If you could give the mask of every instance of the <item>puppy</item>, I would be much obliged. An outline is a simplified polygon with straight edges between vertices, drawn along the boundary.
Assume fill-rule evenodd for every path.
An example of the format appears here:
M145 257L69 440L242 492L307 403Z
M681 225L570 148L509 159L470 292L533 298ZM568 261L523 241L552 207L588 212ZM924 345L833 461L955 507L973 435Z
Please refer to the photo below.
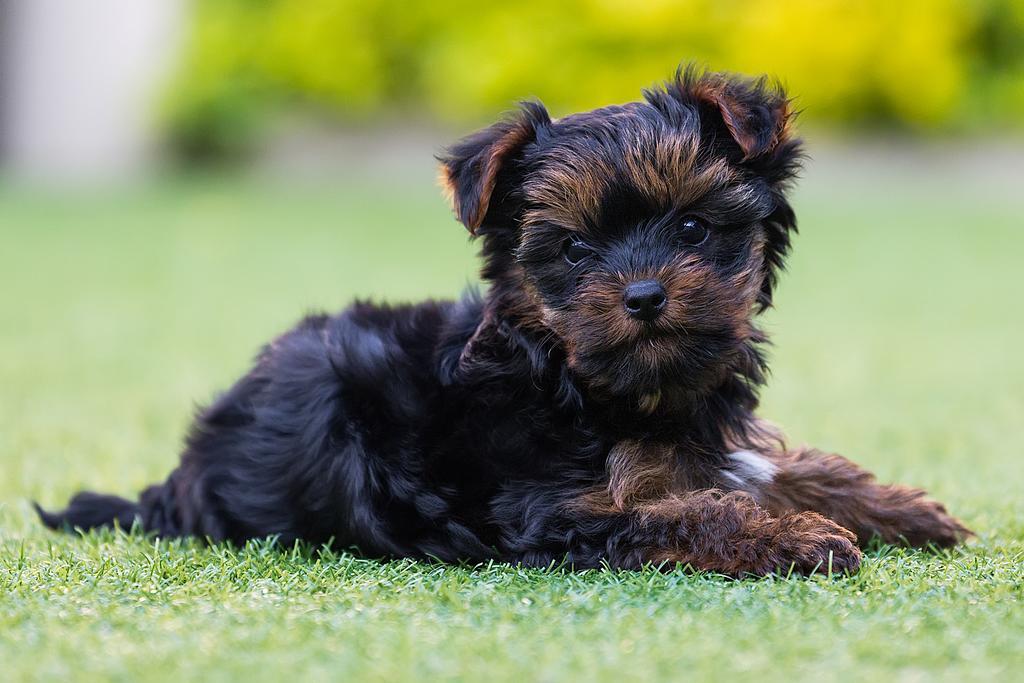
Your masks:
M261 350L250 372L197 416L176 471L134 500L80 492L61 513L38 512L52 529L134 525L163 536L190 535L239 544L262 537L357 548L363 555L478 562L491 559L531 566L638 568L650 563L738 575L856 571L862 558L858 546L877 536L886 543L952 546L971 532L918 489L876 483L872 475L840 456L786 446L776 430L754 415L766 368L756 316L767 307L797 222L785 195L801 157L788 99L770 82L689 69L635 102L552 120L540 103L525 103L516 114L453 145L441 159L442 178L458 218L481 243L487 295L398 307L357 303L336 316L311 316Z

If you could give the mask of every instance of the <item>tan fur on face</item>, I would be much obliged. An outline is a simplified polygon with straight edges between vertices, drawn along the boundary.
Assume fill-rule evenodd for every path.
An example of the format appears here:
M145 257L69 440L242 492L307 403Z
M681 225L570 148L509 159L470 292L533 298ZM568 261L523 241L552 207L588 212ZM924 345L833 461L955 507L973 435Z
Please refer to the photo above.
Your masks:
M551 222L570 230L597 223L601 200L610 182L614 181L615 176L612 165L602 158L582 158L569 156L557 163L541 169L535 176L528 179L524 186L525 195L534 208L527 210L524 222L524 231L528 231L531 224Z
M583 345L606 348L623 346L647 367L656 368L680 352L680 345L690 335L710 332L730 335L739 343L755 335L752 319L756 297L761 284L759 247L755 247L747 266L730 277L722 279L696 256L681 256L671 263L655 270L611 275L596 274L584 283L572 307L564 312L546 308L543 313L546 324L558 333L565 345L570 366L574 366ZM638 279L656 279L666 288L667 307L654 323L639 322L629 316L622 305L622 292L627 284Z
M607 158L605 148L583 155L551 153L550 163L545 164L524 185L525 196L532 207L526 213L524 225L527 232L532 224L553 223L570 230L585 230L599 221L602 197L612 184L627 183L654 205L665 209L685 207L707 194L736 181L734 172L725 160L720 158L707 162L700 158L697 137L679 132L661 132L656 136L648 131L638 131L621 159Z

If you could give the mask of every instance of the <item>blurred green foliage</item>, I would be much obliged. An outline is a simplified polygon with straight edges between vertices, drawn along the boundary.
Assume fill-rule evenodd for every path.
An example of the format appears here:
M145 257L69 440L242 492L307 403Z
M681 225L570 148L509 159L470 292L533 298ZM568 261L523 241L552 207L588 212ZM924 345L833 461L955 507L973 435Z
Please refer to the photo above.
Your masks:
M696 60L715 68L779 75L790 88L807 119L832 124L893 127L922 133L973 130L987 125L1020 126L1024 119L1024 0L645 0L628 4L609 0L522 0L516 3L484 3L473 0L436 0L427 4L390 0L195 0L194 32L166 103L166 121L180 149L196 154L225 152L240 148L270 115L300 104L350 122L412 117L463 123L480 122L522 98L539 97L557 114L636 98L640 88L666 78L678 62Z

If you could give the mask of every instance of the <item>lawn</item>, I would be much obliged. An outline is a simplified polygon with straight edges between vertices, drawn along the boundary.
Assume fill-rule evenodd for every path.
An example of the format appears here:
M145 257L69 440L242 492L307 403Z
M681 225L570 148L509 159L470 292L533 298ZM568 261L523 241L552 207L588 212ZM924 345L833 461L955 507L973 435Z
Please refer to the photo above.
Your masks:
M453 295L474 278L473 249L437 194L425 164L387 175L342 176L303 185L258 177L171 178L122 190L59 197L7 187L0 198L0 678L156 680L403 679L554 680L757 679L1004 680L1024 676L1024 316L1024 197L1019 168L964 167L936 152L873 156L836 151L812 166L796 200L803 230L767 325L775 337L774 373L762 411L799 440L843 452L890 479L926 486L979 534L970 546L940 555L877 547L853 579L735 581L685 573L543 572L501 566L459 567L368 560L302 548L282 553L258 543L241 550L106 533L81 538L44 532L32 517L28 499L57 506L79 487L129 494L167 474L192 411L240 373L259 345L310 308L340 309L354 295L394 300Z

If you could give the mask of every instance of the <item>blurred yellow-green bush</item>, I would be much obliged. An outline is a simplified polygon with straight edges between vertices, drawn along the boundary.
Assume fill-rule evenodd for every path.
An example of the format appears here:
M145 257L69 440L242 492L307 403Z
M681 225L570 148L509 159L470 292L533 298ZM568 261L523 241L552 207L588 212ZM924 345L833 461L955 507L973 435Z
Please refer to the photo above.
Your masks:
M777 75L789 86L807 120L846 126L885 126L920 132L973 131L988 125L1018 127L1024 123L1024 0L641 0L630 4L608 0L521 0L515 4L449 0L420 3L393 0L195 0L194 33L165 107L170 134L182 150L197 154L229 151L244 145L270 115L295 106L307 107L346 121L419 118L466 123L478 122L524 98L539 97L557 114L636 98L641 87L666 78L679 62L697 60L715 68Z

